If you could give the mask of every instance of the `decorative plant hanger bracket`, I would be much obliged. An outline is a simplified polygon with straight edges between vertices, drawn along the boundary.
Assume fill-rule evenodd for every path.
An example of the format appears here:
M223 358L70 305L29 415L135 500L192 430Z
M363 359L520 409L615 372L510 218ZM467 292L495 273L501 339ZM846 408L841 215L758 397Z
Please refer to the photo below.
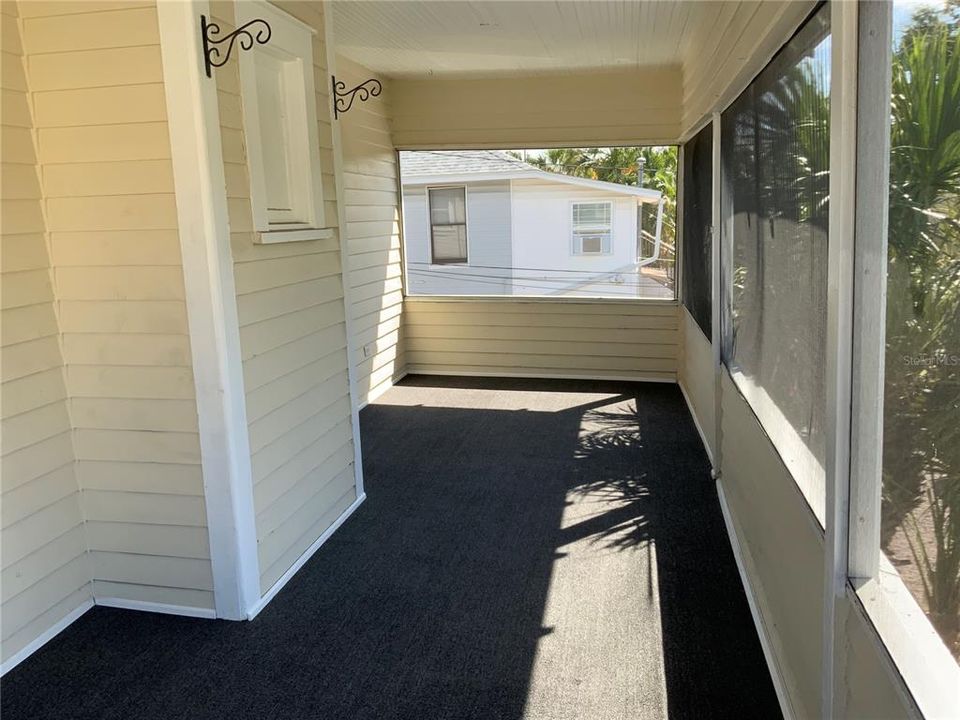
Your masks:
M374 78L369 79L348 91L344 82L336 80L335 76L331 76L334 99L334 118L338 119L339 115L350 110L357 97L362 103L373 97L378 97L382 91L382 85L380 81Z
M271 38L271 27L265 20L256 19L246 23L233 32L218 38L222 28L215 22L208 21L205 15L201 15L201 30L206 74L208 78L212 77L212 68L223 66L229 59L235 43L239 41L241 50L251 50L255 44L266 44ZM222 51L220 46L225 43L226 47ZM251 26L256 26L256 30L251 30Z

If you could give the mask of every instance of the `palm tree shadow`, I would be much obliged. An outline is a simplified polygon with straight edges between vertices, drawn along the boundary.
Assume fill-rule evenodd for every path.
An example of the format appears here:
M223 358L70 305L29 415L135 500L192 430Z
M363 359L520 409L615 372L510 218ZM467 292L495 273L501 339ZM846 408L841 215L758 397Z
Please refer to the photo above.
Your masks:
M640 431L636 400L622 396L615 400L617 409L612 409L609 401L601 408L588 409L583 413L580 437L573 458L587 471L575 473L568 491L575 500L585 500L607 506L607 510L571 528L569 534L574 537L588 537L591 542L616 551L623 551L645 546L653 540L654 514L655 508L651 487L651 470L643 464L644 444Z
M781 715L728 541L706 455L683 403L664 402L676 390L648 391L641 395L624 396L584 411L575 458L582 471L573 475L568 491L568 501L598 503L605 509L563 531L563 542L583 539L614 552L642 552L656 571L649 573L648 593L657 598L660 611L668 713L672 719L712 717L775 718ZM743 681L736 689L722 679L732 672Z

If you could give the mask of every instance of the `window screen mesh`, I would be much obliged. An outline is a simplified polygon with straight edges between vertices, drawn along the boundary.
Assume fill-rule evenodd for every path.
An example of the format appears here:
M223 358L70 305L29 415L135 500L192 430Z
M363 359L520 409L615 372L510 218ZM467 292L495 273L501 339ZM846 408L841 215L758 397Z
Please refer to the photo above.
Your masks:
M712 123L708 125L683 146L683 210L681 266L683 275L682 290L682 301L707 338L711 337L712 331L711 231L712 219Z
M817 11L722 116L723 211L723 258L724 298L723 357L733 377L817 515L823 522L824 512L826 290L828 250L829 135L829 79L830 63L829 6Z

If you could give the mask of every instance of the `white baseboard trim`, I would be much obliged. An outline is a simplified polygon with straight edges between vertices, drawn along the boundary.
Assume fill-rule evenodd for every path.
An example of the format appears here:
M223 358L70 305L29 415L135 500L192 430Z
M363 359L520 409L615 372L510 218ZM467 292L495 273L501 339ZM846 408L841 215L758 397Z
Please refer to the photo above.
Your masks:
M253 620L274 597L301 568L366 499L365 492L357 498L301 555L292 565L247 613L247 620Z
M87 599L28 644L5 661L0 666L0 676L4 675L22 662L74 622L95 605L93 599Z
M153 602L113 597L96 597L94 601L96 605L106 607L156 613L208 619L216 619L216 611L212 609Z
M705 434L695 410L694 406L683 382L678 379L677 383L685 400L686 404L702 442L704 448L710 462L711 467L715 472L716 468L714 458Z
M723 491L721 480L716 480L716 486L723 517L738 569L766 661L785 720L794 720L795 716L785 680L774 652L770 634L766 626L760 608L760 602L752 587L747 569L753 566L752 561L741 547L732 516Z
M672 384L677 382L676 378L651 377L640 375L629 376L609 375L582 375L559 373L533 373L492 371L490 372L447 370L437 370L413 366L407 374L414 375L458 376L469 377L492 377L515 378L576 380L627 382L651 382Z

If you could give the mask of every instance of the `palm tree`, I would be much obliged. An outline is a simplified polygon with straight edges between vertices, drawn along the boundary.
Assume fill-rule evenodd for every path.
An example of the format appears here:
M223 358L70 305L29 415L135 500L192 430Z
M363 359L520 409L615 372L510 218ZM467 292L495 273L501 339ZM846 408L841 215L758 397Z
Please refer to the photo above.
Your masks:
M917 13L895 52L893 71L887 339L882 544L888 550L898 528L902 528L921 578L922 592L931 620L957 655L960 622L960 377L950 358L960 354L960 55L957 51L960 5L954 0L947 20L931 12Z

